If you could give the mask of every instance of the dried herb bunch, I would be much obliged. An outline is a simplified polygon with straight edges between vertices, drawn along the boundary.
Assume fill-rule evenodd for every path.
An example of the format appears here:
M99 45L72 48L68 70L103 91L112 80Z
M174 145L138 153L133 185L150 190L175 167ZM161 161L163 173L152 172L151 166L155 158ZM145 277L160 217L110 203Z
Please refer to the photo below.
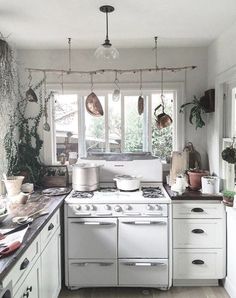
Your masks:
M38 129L41 118L43 114L42 87L44 80L42 80L35 86L34 90L39 89L39 100L37 104L39 108L37 115L33 117L26 117L25 114L27 106L31 104L22 94L19 89L19 97L20 99L17 105L17 109L11 119L9 130L5 136L4 142L6 154L8 162L8 175L18 175L20 174L26 176L26 181L31 182L38 184L40 183L40 173L42 166L39 156L42 146L43 142L40 137L38 133ZM18 135L18 139L14 138L17 130Z

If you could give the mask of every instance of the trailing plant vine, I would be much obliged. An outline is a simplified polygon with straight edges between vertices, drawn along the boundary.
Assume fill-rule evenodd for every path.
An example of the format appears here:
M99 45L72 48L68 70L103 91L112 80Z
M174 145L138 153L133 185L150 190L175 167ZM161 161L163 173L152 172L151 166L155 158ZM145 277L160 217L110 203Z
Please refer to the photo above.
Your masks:
M40 120L43 114L42 87L44 80L42 80L35 86L34 91L40 88L39 93L39 110L36 116L27 118L25 115L27 105L32 103L28 102L19 90L20 101L17 104L17 108L11 120L9 130L5 136L4 141L5 149L8 162L8 175L18 175L20 174L25 176L27 181L32 182L36 184L40 184L40 173L43 165L42 164L39 157L43 142L40 137L38 131ZM17 129L18 135L18 141L14 137Z

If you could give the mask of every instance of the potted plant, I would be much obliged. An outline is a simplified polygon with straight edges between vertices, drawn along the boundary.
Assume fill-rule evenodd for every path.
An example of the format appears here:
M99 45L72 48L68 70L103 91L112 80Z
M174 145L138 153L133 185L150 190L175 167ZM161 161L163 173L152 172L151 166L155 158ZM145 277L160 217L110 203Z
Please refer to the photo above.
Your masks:
M189 118L189 122L194 125L195 125L196 129L199 128L201 128L206 125L205 124L204 119L203 121L202 115L206 112L205 108L202 104L200 100L195 95L193 101L182 104L180 108L180 113L183 113L185 108L190 105L192 105L192 109L191 107Z
M189 185L190 189L197 191L196 190L201 190L201 177L210 175L209 174L209 171L197 169L191 169L187 172L189 179Z
M225 190L224 192L223 190L223 201L224 205L229 206L227 207L232 207L234 202L234 197L236 194L236 192L234 191Z

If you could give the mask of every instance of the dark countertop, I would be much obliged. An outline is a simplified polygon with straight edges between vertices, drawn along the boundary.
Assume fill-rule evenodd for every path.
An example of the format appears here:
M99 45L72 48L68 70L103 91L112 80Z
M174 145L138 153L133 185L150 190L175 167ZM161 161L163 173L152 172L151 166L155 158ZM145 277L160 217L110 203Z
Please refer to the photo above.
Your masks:
M15 264L20 258L24 253L33 241L39 234L44 227L49 221L54 214L63 204L64 199L66 195L59 195L61 196L42 197L37 201L30 202L24 205L18 203L18 208L16 208L16 203L13 207L13 216L19 216L27 214L26 210L34 210L38 208L44 207L46 212L50 212L48 214L37 218L30 224L28 229L24 237L23 242L19 249L18 249L13 253L7 257L0 258L0 281L8 274ZM0 229L12 227L17 224L13 224L11 220L12 214L2 223L0 223ZM16 215L16 210L18 211Z
M166 184L164 184L164 187L167 192L172 200L223 200L223 199L222 195L203 194L199 191L194 191L187 188L185 192L181 195L178 195L176 192L172 191L170 186Z

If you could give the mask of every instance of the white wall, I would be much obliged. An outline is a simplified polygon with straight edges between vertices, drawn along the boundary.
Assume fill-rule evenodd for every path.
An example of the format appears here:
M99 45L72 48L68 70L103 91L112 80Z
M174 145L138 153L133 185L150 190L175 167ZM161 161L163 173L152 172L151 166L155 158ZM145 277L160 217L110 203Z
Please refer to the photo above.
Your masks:
M233 75L233 71L232 71L236 64L236 23L235 23L218 37L208 48L208 88L214 88L216 81L220 82L224 76L230 73ZM216 90L217 94L216 99L216 112L208 116L207 143L207 149L209 156L210 170L220 175L220 160L221 146L223 110L222 107L222 91L217 86Z
M172 66L197 65L197 69L188 72L187 91L188 100L192 100L193 95L201 96L207 87L207 48L162 48L158 50L158 64L160 67L165 66ZM108 68L114 68L121 69L153 67L155 66L154 52L150 49L120 49L120 59L112 64L104 66L104 62L98 62L93 56L93 51L89 50L72 50L72 69L89 70ZM68 69L68 54L67 50L19 50L18 55L18 61L21 71L21 78L24 82L27 78L27 74L22 70L26 67L37 68L55 68L59 69L63 68ZM186 123L186 141L191 141L202 156L204 166L207 167L206 141L206 128L195 130L194 126L190 125L187 118ZM164 80L174 82L172 81L184 82L184 72L179 72L174 74L169 73L165 75ZM143 75L144 87L146 82L160 82L160 73L147 73ZM96 82L114 82L114 73L104 75L98 75L94 77L96 91ZM64 82L90 82L90 78L86 76L82 77L78 75L64 77ZM139 74L135 75L123 75L118 79L122 82L139 82ZM48 79L49 82L55 82L55 77L49 76ZM60 82L61 79L56 80Z

